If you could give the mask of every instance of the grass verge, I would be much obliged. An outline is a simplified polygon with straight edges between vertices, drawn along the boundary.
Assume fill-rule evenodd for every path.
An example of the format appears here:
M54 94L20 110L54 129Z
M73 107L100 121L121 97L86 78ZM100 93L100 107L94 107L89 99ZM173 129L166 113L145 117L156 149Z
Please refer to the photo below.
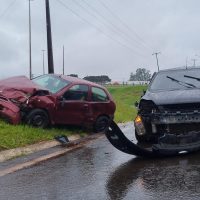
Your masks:
M86 134L80 129L78 128L59 128L43 129L30 127L26 125L18 125L16 126L8 124L2 121L0 121L0 150L4 150L18 147L22 147L27 145L36 143L38 142L50 140L54 138L54 136L61 135L67 135L65 136L73 135L74 133L82 135Z
M112 95L115 101L116 105L115 120L117 123L121 123L129 121L131 121L135 118L137 111L134 104L137 101L140 99L143 93L143 90L146 90L147 86L139 85L135 86L111 86L107 88Z

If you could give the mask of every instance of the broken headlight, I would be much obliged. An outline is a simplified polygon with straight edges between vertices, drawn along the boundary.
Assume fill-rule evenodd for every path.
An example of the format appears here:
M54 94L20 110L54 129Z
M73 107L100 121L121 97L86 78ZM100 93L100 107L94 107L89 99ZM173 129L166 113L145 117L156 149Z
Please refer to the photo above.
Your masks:
M147 113L148 114L153 113L157 111L157 107L154 103L153 101L149 100L141 100L139 106L139 112L142 113Z

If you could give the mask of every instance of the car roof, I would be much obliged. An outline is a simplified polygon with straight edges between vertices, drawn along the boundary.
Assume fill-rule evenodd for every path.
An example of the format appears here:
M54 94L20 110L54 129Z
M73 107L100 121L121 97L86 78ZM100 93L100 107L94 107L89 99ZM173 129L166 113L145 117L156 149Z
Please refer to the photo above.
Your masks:
M56 76L63 79L68 81L72 83L82 84L86 84L92 86L94 86L104 89L106 88L100 85L86 80L79 78L65 75L59 74L48 74L46 75Z

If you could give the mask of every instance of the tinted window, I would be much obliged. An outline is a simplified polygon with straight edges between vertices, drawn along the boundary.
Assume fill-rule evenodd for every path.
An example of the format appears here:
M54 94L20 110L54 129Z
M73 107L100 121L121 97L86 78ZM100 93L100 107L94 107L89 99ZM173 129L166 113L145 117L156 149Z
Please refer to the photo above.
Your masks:
M75 85L73 86L66 92L65 93L63 96L65 100L83 100L81 101L87 100L88 94L88 90L89 90L87 85Z
M67 81L56 76L46 75L42 76L41 76L32 80L33 81L37 84L49 90L50 92L55 93L57 92L69 84L70 82Z
M104 90L96 87L92 87L92 101L100 102L104 102L108 101L108 97Z
M150 90L170 90L189 89L200 88L200 81L196 80L199 78L200 78L200 69L196 68L196 69L173 70L169 71L162 71L158 73L152 81L152 82L150 86Z

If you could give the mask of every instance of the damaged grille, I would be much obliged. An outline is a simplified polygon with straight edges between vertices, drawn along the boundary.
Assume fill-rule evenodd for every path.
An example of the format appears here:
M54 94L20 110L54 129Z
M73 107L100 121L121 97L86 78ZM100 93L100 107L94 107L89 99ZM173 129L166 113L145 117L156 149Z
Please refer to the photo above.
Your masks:
M169 105L159 106L159 111L153 114L151 119L151 123L156 125L158 133L159 132L164 132L178 134L187 133L193 131L199 131L200 129L200 105L199 103L197 104L183 104Z
M179 112L182 113L195 112L193 111L198 112L200 112L200 103L191 103L193 104L189 103L191 104L178 104L166 105L160 106L158 107L160 112L169 113L175 113Z

